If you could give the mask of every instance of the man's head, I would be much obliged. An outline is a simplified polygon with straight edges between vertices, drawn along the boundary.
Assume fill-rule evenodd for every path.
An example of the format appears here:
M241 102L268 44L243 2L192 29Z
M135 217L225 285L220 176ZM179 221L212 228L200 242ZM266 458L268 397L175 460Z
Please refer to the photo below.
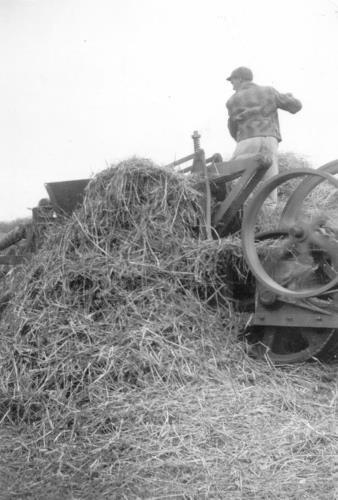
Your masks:
M251 82L253 79L253 75L252 70L246 67L239 67L234 70L233 70L231 74L227 79L227 80L231 82L235 91L239 89L243 82Z

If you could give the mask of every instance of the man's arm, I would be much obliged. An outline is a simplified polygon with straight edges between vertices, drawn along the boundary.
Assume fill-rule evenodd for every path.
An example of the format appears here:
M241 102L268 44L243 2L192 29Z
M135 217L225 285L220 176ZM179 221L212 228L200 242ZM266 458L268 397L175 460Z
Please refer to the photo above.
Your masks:
M280 93L274 89L276 104L276 106L280 109L287 111L293 114L294 114L301 110L302 108L302 103L297 99L290 93L288 93L284 94Z

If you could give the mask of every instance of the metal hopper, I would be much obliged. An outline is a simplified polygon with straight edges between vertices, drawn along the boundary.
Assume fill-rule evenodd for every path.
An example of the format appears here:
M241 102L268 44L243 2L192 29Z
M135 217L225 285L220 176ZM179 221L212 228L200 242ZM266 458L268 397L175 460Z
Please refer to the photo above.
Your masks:
M57 182L46 183L45 186L49 196L50 200L53 205L55 210L70 215L74 210L78 206L82 203L84 195L84 191L90 179L79 179L81 180L76 180Z

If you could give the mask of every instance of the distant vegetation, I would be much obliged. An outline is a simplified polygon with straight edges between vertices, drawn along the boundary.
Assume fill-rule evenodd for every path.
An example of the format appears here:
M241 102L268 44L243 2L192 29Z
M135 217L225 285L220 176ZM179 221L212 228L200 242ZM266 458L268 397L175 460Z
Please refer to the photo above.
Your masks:
M11 221L0 221L0 234L2 233L6 233L10 231L14 228L18 226L19 224L23 224L29 222L31 218L27 217L25 218L18 218Z

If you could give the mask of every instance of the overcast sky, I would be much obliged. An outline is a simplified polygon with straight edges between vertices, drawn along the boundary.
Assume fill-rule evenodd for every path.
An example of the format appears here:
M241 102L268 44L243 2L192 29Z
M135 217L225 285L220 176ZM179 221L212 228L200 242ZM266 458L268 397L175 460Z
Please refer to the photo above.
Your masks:
M161 165L192 152L191 134L196 128L202 135L201 143L208 155L218 152L229 159L235 145L226 128L225 103L232 93L232 87L225 79L234 67L245 65L252 68L257 83L275 86L280 92L291 92L303 102L303 110L296 115L280 112L283 141L279 150L292 151L309 159L315 167L338 157L338 0L37 0L0 0L0 150L1 172L0 195L0 221L31 215L29 210L45 195L44 182L85 178L105 168L110 163L136 155L150 158Z

